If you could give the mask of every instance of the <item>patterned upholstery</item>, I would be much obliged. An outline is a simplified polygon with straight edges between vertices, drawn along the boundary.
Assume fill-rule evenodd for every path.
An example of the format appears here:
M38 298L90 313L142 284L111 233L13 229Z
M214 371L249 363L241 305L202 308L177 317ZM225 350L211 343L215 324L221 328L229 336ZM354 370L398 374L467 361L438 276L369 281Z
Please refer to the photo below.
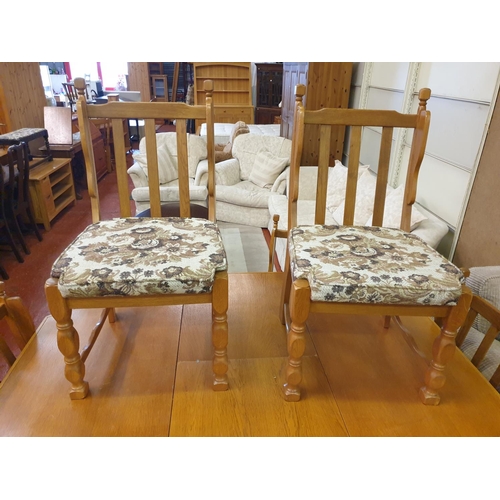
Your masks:
M63 297L133 296L148 294L194 294L211 292L215 272L227 269L227 260L219 230L215 224L204 219L187 219L176 217L160 218L123 218L97 222L89 226L70 244L53 265L51 276L59 279L58 287ZM139 261L141 266L135 267Z
M27 142L33 140L37 138L42 137L46 138L48 134L47 130L43 128L23 128L1 135L0 136L0 145L14 145L18 144L23 141Z
M432 305L454 305L461 294L462 272L432 248L416 236L398 229L370 227L327 225L316 225L312 226L302 226L292 229L289 240L290 260L293 280L304 278L308 280L311 288L311 300L318 301L360 303L413 304ZM379 274L382 267L385 274Z

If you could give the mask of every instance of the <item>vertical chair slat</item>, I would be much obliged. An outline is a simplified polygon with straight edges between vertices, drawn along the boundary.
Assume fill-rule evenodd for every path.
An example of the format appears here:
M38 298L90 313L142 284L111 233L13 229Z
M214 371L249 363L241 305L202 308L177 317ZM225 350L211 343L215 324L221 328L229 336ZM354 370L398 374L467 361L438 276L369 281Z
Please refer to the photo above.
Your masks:
M126 154L124 135L123 119L112 119L111 124L113 132L114 150L119 199L120 209L120 215L123 217L131 217L129 197Z
M155 121L154 119L145 119L145 135L148 175L148 181L150 205L150 211L151 217L161 217L161 210L158 163Z
M90 122L88 114L88 105L84 96L81 93L77 103L77 108L81 142L85 165L88 192L91 203L92 222L98 222L100 219L100 210L99 193L97 183L97 176L96 172L92 136L90 128Z
M390 157L392 145L393 127L383 127L380 148L376 187L372 225L381 227L383 224L383 219L386 196L387 184L389 171Z
M180 217L190 217L190 207L189 184L188 159L188 147L187 138L186 119L176 119L176 126L177 152L178 169L178 173L180 208Z
M354 222L354 217L356 198L360 154L362 127L360 126L353 126L351 129L350 145L349 152L348 173L344 211L343 225L352 225Z
M320 144L318 162L318 173L316 199L315 218L315 224L325 224L326 200L329 166L329 161L331 142L331 126L327 125L320 125Z

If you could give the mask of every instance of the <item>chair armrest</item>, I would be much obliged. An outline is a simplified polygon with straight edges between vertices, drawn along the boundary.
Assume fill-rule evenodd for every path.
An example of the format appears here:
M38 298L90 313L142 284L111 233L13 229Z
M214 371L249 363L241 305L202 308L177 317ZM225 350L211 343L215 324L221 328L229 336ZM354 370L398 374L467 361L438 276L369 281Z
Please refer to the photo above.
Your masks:
M130 176L135 187L141 187L148 186L148 179L144 171L140 165L135 163L126 171Z

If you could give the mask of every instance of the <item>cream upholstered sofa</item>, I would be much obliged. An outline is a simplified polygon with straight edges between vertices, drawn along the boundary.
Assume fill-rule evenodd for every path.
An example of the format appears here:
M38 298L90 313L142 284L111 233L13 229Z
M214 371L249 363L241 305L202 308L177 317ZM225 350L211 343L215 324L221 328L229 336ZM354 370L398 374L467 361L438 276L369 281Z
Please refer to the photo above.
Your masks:
M341 162L337 161L335 165L329 172L327 196L326 224L343 224L344 196L348 170ZM416 234L435 249L448 231L448 225L422 207L414 205L412 212L412 218L411 233ZM376 176L367 166L360 166L359 173L354 224L359 225L370 225L373 208L375 190ZM298 207L298 225L305 224L314 224L314 212L316 192L317 166L301 166ZM404 190L404 184L397 189L387 186L387 192L384 216L384 227L399 227ZM269 231L273 232L273 218L275 214L279 215L278 229L286 230L288 222L288 199L286 195L277 193L268 200L269 217L268 226ZM275 249L280 267L284 269L287 242L285 238L276 238ZM289 169L286 169L276 181L280 191L288 184L288 177Z
M160 198L162 202L179 202L176 132L156 133L159 175L160 179ZM190 133L188 137L188 159L189 167L190 199L195 204L206 206L207 192L207 175L208 167L206 139ZM131 194L136 206L136 215L150 207L146 154L146 143L144 137L140 142L138 152L133 155L134 162L128 171L134 186Z
M283 194L286 186L280 175L290 163L291 149L291 140L277 136L258 135L249 133L237 136L234 141L232 149L232 158L216 164L216 220L266 228L269 220L269 198L275 194ZM204 173L202 168L200 174Z

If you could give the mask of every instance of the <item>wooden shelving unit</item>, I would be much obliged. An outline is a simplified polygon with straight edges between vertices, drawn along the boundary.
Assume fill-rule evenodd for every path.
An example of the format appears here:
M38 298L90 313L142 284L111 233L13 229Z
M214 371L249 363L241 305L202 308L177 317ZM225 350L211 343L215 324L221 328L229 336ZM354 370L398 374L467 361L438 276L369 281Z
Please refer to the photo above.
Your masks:
M283 83L281 117L281 136L291 139L292 135L295 104L295 86L303 83L306 87L304 102L305 110L315 110L323 108L348 108L352 73L352 63L348 62L283 62ZM307 125L304 134L304 146L300 165L318 165L318 148L320 131L318 125ZM335 159L342 160L345 130L343 127L332 127L330 165L334 165Z
M71 204L75 204L76 198L70 158L56 158L50 162L46 162L35 167L30 170L29 185L35 220L38 223L42 223L48 232L51 227L51 222L55 216L59 214L62 210Z
M215 113L215 123L235 123L240 120L246 123L254 123L254 108L252 104L251 63L242 62L226 63L204 62L194 62L194 96L195 104L205 104L205 94L203 84L205 80L212 80L214 84L213 98ZM200 126L201 122L196 124L196 130Z

